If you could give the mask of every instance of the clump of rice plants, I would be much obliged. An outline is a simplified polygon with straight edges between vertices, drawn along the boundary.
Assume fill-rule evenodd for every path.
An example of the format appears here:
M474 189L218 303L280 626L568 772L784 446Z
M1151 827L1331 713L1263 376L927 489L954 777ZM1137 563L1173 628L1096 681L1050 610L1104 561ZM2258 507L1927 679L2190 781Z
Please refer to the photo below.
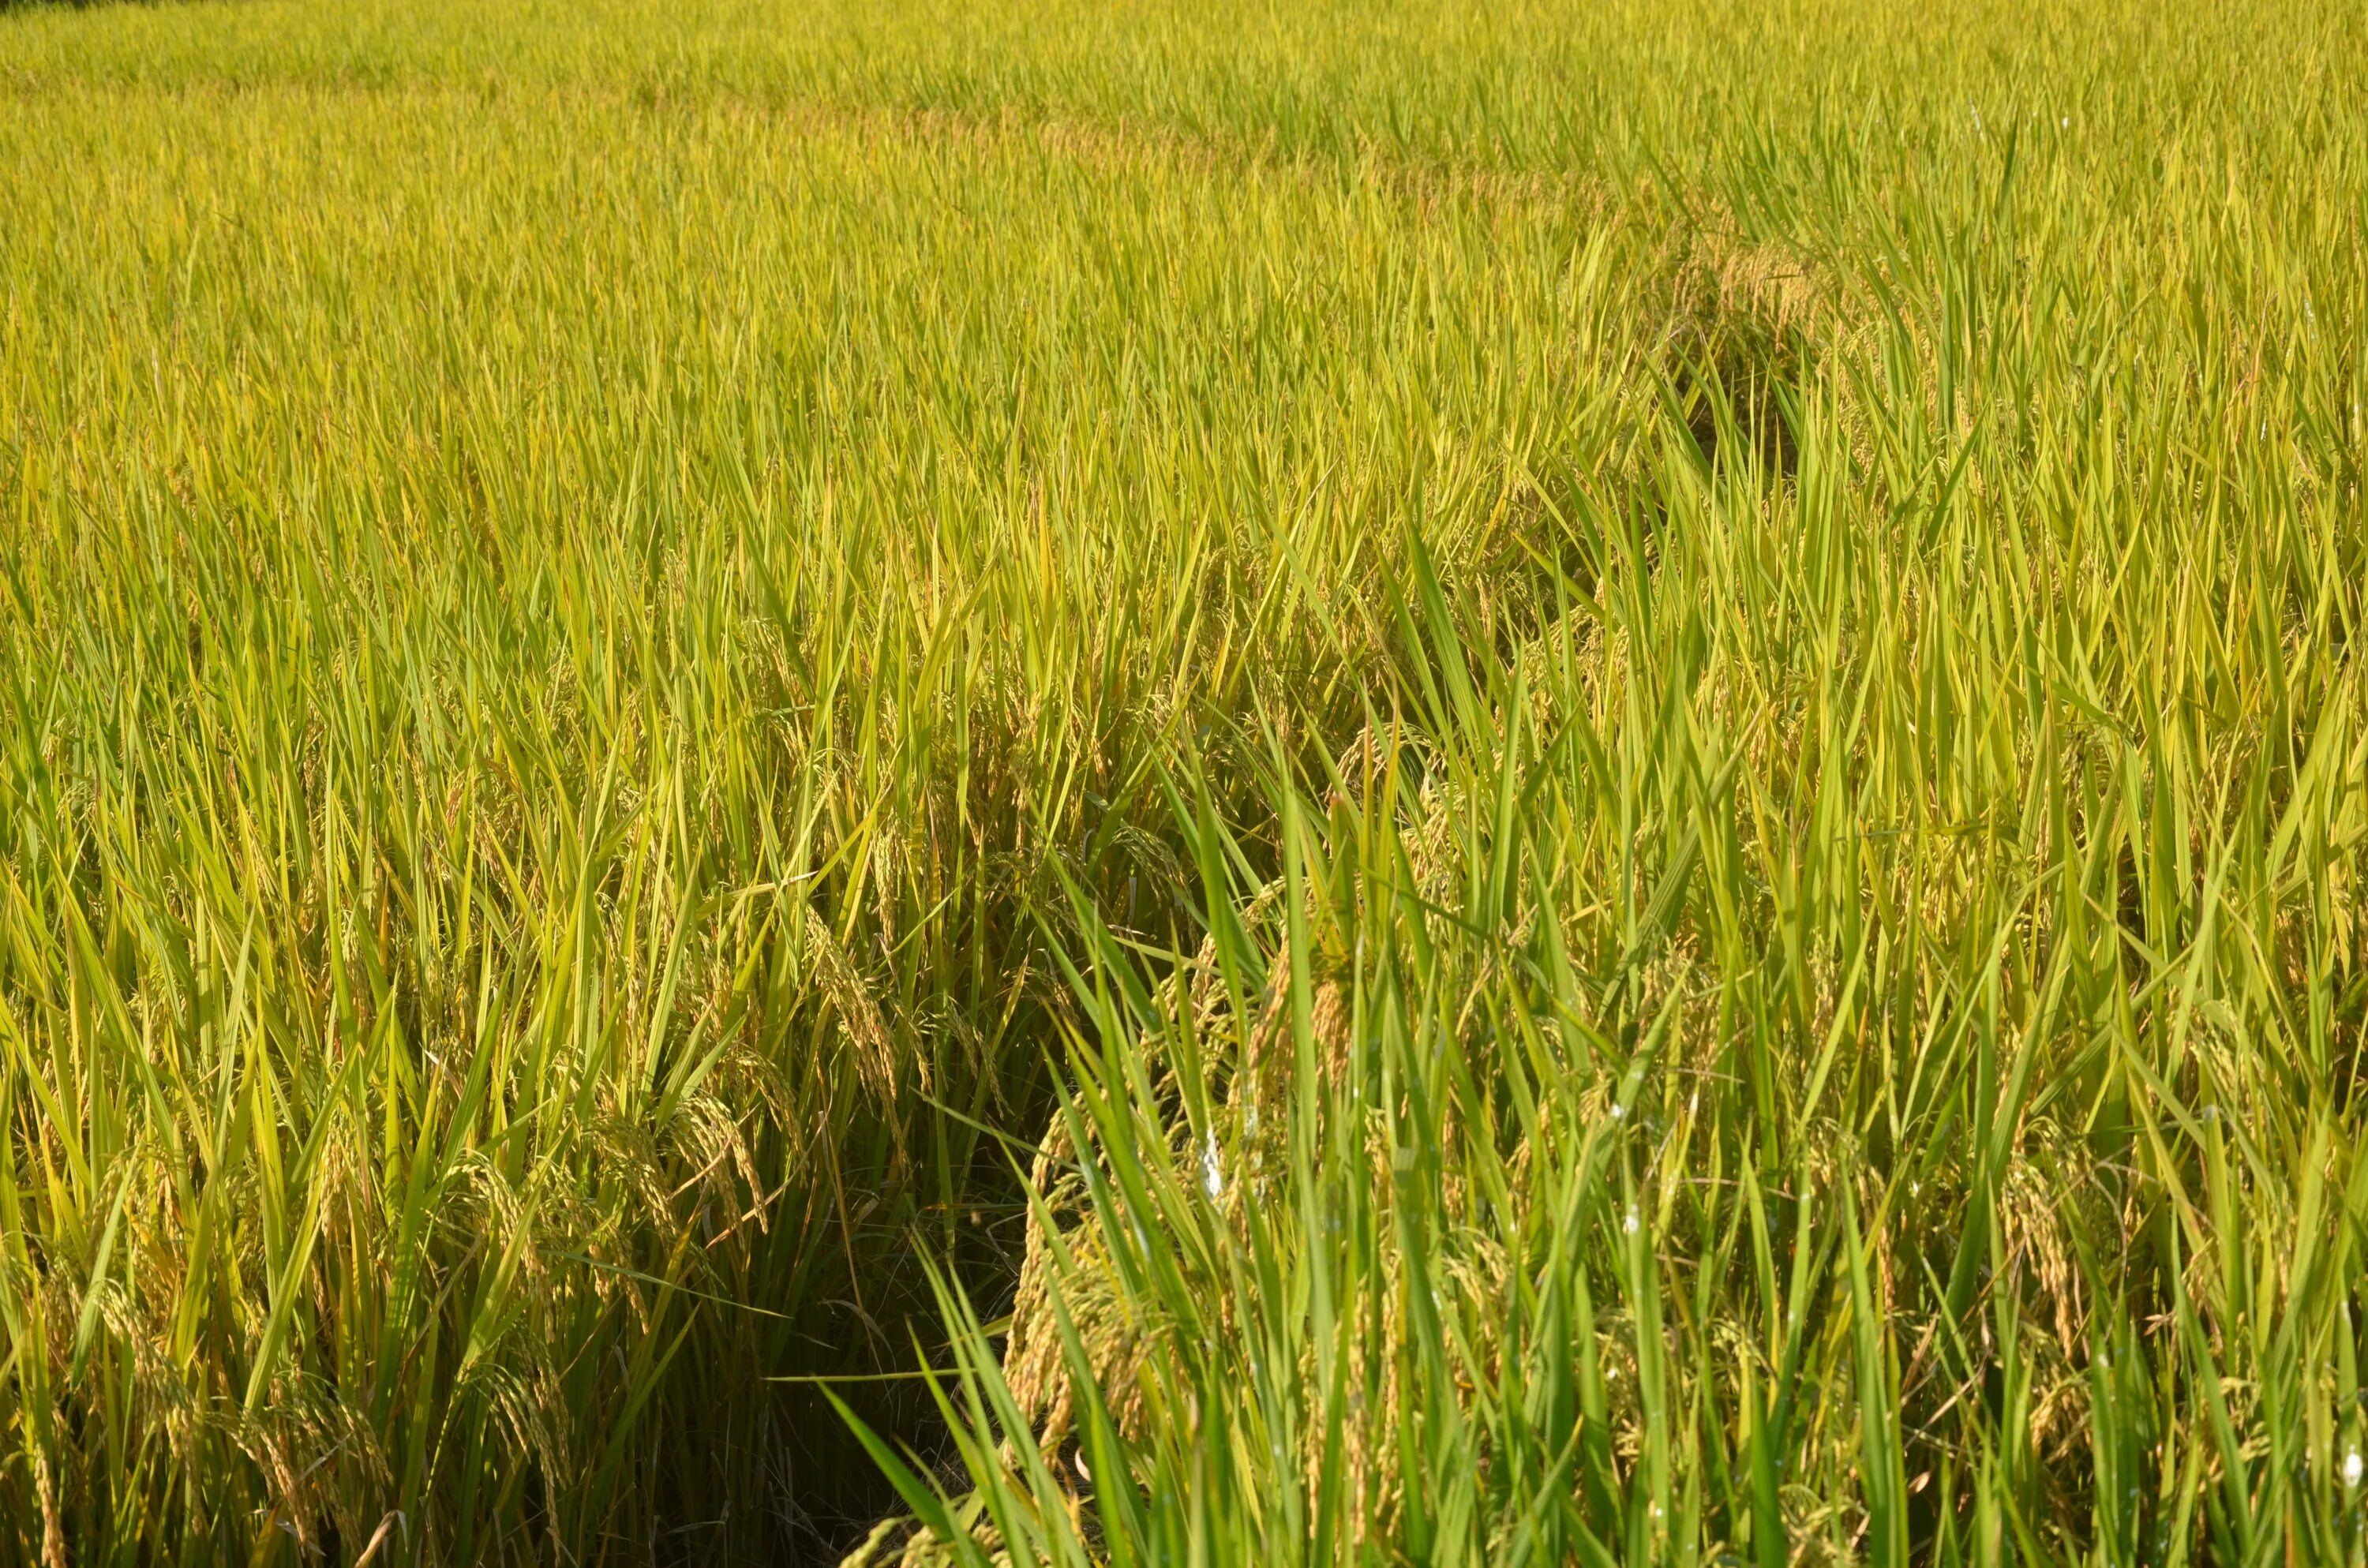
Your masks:
M223 0L0 16L0 1562L1145 1563L2362 1562L2363 1558L2364 845L2368 119L2361 17L2253 0L2189 27L2136 7L1781 0L1729 7L1549 6L603 0L563 11Z

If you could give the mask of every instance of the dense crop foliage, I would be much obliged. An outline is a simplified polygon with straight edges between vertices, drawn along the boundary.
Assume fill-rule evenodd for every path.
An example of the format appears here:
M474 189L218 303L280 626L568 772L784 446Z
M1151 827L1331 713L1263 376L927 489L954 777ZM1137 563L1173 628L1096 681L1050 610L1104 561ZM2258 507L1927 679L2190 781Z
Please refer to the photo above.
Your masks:
M703 1L501 6L257 3L13 10L0 19L0 1562L809 1560L864 1538L874 1562L2362 1562L2367 746L2367 22L2352 9L2247 0L2199 23L2145 7L1774 0L1737 6Z

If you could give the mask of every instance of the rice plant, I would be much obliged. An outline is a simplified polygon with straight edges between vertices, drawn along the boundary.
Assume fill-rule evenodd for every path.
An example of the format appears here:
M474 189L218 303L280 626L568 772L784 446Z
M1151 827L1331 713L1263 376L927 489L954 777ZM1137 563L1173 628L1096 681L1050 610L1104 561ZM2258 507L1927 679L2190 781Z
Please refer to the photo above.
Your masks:
M0 39L0 1560L30 1563L808 1561L890 1563L2362 1562L2363 1027L2368 1027L2368 723L2362 669L2368 23L2357 11L2249 0L2196 22L2139 6L1764 0L1741 6L704 0L529 7L217 0L7 11Z

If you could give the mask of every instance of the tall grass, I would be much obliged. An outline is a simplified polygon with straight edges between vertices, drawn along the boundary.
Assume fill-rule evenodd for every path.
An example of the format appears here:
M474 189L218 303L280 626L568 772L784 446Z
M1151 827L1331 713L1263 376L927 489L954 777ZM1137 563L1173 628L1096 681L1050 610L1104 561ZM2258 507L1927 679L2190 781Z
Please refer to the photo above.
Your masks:
M256 4L15 13L0 23L0 640L1 1556L35 1562L813 1558L905 1502L868 1551L919 1561L2357 1561L2361 1555L2362 842L2368 824L2361 665L2364 126L2357 17L2258 3L2191 28L2140 12L1827 1L1736 8L761 6L523 10Z

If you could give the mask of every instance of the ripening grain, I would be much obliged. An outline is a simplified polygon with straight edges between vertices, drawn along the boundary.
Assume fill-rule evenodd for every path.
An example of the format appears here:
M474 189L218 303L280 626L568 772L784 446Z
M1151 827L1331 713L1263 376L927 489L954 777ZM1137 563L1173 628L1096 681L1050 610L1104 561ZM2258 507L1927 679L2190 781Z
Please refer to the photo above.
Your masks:
M877 1563L2286 1563L2368 1562L2361 1313L2368 1311L2368 692L2358 642L2368 585L2368 28L2356 10L2247 0L2199 22L2126 4L1761 0L1740 6L618 0L506 7L223 0L0 14L0 1563L867 1562Z

